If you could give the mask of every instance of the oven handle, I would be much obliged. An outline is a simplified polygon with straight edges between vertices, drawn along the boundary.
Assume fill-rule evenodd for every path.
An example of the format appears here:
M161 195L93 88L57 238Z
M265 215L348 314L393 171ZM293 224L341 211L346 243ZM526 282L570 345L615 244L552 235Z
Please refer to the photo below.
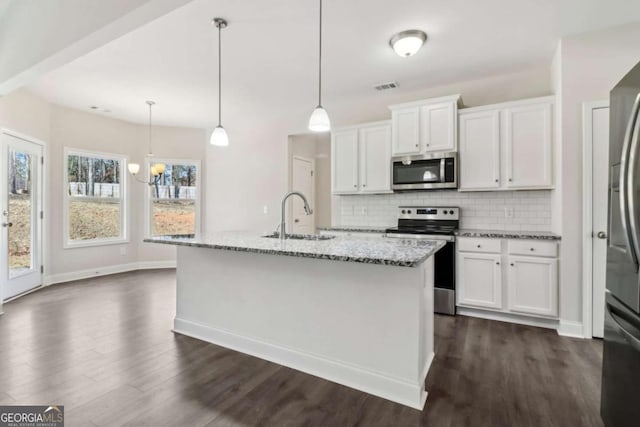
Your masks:
M383 237L390 238L406 239L421 240L441 240L451 242L455 242L455 236L441 235L426 235L403 233L385 233Z

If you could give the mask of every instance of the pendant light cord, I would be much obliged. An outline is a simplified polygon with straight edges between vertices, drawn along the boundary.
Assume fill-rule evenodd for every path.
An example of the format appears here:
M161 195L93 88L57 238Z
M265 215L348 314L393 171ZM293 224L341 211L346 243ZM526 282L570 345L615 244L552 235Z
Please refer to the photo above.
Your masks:
M150 102L148 102L149 108L149 156L153 156L152 147L152 105L154 105Z
M218 39L219 63L219 71L218 77L219 89L219 115L218 126L221 126L221 96L222 98L221 89L221 34L222 24L218 23L218 27L219 35Z
M319 80L318 105L320 108L321 104L322 79L322 0L319 0Z

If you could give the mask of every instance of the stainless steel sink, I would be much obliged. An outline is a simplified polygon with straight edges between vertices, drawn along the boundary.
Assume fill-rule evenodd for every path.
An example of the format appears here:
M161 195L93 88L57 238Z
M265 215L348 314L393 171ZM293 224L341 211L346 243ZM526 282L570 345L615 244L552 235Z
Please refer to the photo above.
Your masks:
M335 238L335 236L328 235L294 234L285 234L285 240L303 240L318 241L329 240ZM272 233L264 235L261 237L272 238L280 238L280 234L277 232Z

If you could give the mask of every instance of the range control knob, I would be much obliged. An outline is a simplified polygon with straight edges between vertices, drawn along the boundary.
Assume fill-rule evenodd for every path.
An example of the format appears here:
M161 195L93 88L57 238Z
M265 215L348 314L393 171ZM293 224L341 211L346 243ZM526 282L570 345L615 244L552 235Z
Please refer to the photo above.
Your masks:
M451 210L448 212L452 215L455 213L453 212L455 211Z
M411 210L407 210L407 213L410 214L413 212Z
M448 212L445 210L441 212L444 214L445 216Z
M401 212L403 214L407 213L405 212L407 211L403 209Z

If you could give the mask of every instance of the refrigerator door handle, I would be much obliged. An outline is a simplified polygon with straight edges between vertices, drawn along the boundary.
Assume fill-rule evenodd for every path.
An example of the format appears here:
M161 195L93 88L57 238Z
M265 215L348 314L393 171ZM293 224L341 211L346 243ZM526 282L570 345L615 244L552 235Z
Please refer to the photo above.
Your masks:
M629 171L631 150L631 142L636 126L637 119L640 108L640 93L636 98L630 117L625 134L621 157L619 181L621 225L623 229L625 238L625 242L637 272L638 270L638 257L636 248L634 245L634 240L631 236L629 218L630 213L633 209L633 197L629 197L633 190L633 178Z
M618 319L623 318L616 313L611 306L607 305L608 310L612 320L615 325L618 329L621 334L626 340L636 351L640 352L640 339L632 334L622 325Z
M637 164L640 159L640 153L638 153L639 143L638 145L639 135L639 127L640 123L636 113L635 125L631 139L631 143L629 159L629 167L627 175L627 180L628 206L627 204L630 231L636 258L636 272L638 269L638 264L637 262L640 257L638 253L640 249L640 237L638 234L638 230L637 218L640 213L640 206L637 206L636 194L638 190L638 186L636 176L637 168ZM636 103L640 100L640 95L639 93Z

